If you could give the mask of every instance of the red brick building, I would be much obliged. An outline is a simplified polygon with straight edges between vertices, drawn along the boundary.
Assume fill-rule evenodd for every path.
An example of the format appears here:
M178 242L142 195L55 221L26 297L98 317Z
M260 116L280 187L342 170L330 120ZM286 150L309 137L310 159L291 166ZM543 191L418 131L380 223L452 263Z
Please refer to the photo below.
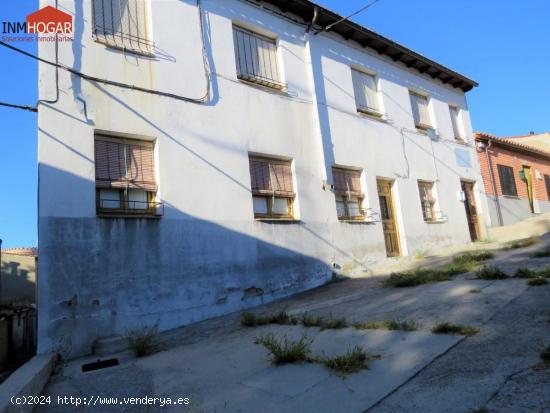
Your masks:
M476 146L489 209L490 225L495 226L509 225L541 213L550 212L550 152L521 143L517 139L509 138L500 138L484 133L476 133Z

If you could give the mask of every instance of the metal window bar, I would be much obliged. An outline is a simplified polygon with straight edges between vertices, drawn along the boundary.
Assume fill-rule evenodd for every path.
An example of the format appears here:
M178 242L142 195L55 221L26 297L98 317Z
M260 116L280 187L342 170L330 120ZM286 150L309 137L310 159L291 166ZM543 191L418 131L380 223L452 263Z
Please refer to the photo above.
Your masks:
M93 19L93 30L94 36L97 40L110 46L116 47L128 51L144 54L152 54L156 45L150 40L148 32L148 17L146 0L92 0ZM141 7L143 13L138 13Z
M237 77L242 80L279 90L285 90L287 86L280 79L279 66L278 66L276 41L269 38L236 26L233 27L235 53L237 65Z
M127 198L123 200L119 199L113 199L99 198L99 209L101 214L116 215L151 215L160 216L164 215L164 202L148 201L132 201ZM121 206L117 208L110 207L114 202Z

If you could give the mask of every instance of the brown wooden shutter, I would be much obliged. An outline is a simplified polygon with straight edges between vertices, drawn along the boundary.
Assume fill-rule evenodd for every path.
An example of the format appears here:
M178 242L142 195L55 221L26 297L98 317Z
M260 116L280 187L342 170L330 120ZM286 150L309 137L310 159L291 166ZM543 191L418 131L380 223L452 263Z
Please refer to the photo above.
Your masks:
M296 194L294 192L291 165L290 161L273 160L261 158L251 158L249 160L249 164L251 179L252 192L261 195L273 195L284 197L292 197Z
M342 195L348 195L359 196L359 197L363 195L361 188L361 171L348 169L333 168L333 173L334 189L337 194Z
M152 142L119 139L107 137L95 138L95 157L96 187L101 188L120 188L141 189L150 192L157 192L157 187L155 178L154 163L154 147Z

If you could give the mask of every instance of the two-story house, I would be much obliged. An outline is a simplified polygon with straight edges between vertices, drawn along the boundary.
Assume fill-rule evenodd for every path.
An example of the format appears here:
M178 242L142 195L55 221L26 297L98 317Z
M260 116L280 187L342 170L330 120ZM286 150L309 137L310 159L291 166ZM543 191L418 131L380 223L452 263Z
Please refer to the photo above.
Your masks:
M40 44L39 57L62 67L40 62L40 98L53 102L39 105L39 352L55 349L69 356L89 353L96 339L155 323L162 331L263 303L324 284L336 274L363 275L386 260L452 244L464 244L482 236L484 205L479 193L481 181L465 94L477 83L429 59L309 1L197 0L87 0L78 2L59 0L58 7L74 15L74 41ZM42 0L40 6L55 5L53 0Z

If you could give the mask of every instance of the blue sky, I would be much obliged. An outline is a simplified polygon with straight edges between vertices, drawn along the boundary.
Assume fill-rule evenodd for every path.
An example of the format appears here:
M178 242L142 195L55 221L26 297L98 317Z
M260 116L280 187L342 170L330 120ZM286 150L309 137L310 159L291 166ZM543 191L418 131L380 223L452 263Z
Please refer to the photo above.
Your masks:
M485 131L498 135L513 135L550 130L550 82L548 78L550 67L550 55L548 51L550 2L546 0L530 0L523 2L512 0L463 0L459 1L423 0L381 0L354 20L414 50L478 81L481 86L469 93L468 97L474 129ZM4 241L3 247L33 246L37 244L36 224L37 216L36 114L0 107L0 189L0 236ZM37 98L37 83L36 62L0 47L0 101L34 105ZM37 0L2 1L0 21L24 20L25 16L37 9ZM318 0L319 4L345 15L350 14L366 4L365 0ZM18 43L19 47L35 52L35 44Z

